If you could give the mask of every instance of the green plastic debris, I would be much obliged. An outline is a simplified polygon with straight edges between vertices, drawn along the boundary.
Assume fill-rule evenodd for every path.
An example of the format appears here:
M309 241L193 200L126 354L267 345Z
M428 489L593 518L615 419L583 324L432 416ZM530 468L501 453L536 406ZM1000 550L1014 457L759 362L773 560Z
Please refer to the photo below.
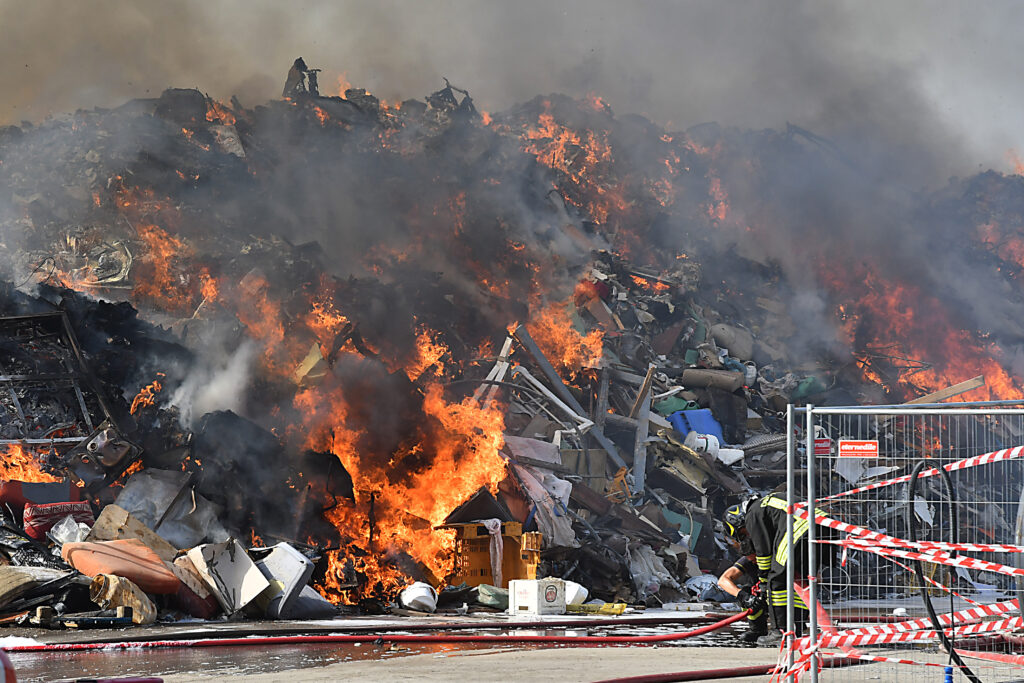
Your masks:
M792 399L800 399L820 393L828 389L830 387L816 376L809 376L800 381L792 395Z
M507 610L509 606L509 594L508 590L485 584L478 585L478 595L477 602L484 606L502 610Z
M698 409L699 405L694 401L690 400L686 400L677 396L669 396L653 404L654 410L661 415L666 417L676 412L681 411Z

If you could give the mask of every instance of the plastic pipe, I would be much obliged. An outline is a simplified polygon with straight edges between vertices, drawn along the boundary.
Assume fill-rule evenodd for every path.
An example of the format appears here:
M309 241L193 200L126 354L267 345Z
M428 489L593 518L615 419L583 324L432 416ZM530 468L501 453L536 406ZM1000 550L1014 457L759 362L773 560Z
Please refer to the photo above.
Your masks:
M548 643L608 645L613 644L634 645L681 640L718 630L745 618L750 612L746 610L715 623L683 632L642 636L574 636L477 634L469 635L451 634L389 635L376 634L354 635L325 635L283 636L189 640L165 640L106 643L58 643L14 646L4 649L11 653L100 650L105 649L132 649L225 647L236 646L259 646L287 644L360 643L454 643L479 642L513 644L520 643ZM536 626L543 627L543 621Z

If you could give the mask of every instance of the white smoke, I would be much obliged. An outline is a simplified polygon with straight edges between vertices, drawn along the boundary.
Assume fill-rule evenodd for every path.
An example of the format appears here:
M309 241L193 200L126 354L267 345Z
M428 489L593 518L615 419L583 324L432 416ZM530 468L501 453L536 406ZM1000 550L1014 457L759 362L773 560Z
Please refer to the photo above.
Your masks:
M184 427L191 427L196 419L209 412L219 410L230 410L240 413L245 403L245 395L249 385L252 361L257 351L256 344L247 340L227 356L214 359L201 359L174 393L170 403L179 409L181 422Z

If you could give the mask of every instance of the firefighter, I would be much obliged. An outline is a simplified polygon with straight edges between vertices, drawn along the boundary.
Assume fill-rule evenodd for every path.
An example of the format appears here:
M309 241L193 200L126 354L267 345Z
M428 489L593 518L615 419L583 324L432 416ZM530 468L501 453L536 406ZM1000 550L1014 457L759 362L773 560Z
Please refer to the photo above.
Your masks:
M752 612L747 616L748 629L741 638L744 642L754 643L762 636L768 635L768 623L767 604L761 592L756 563L748 539L741 551L750 553L742 556L719 577L718 584L723 591L737 599L738 604Z
M786 523L786 498L784 493L774 492L761 498L748 500L728 508L725 517L726 530L740 543L749 542L756 566L758 582L770 608L775 627L771 640L777 642L786 623L787 600L791 591L787 583L787 566L789 562L794 562L794 579L800 583L806 576L806 537L809 521L794 517L793 528L795 551L791 551L788 541ZM797 636L803 635L803 629L809 618L809 611L800 596L793 591L795 614L795 629ZM762 640L761 644L773 644Z

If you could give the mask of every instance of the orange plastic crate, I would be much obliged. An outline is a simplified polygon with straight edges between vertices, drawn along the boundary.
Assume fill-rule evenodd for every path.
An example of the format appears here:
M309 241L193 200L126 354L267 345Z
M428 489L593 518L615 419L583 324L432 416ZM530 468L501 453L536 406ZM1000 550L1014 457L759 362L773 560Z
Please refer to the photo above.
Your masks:
M495 585L490 559L490 537L485 526L480 523L445 525L456 530L455 563L452 583L456 585L463 582L471 586L483 584ZM502 524L503 547L501 587L507 588L509 579L535 579L540 557L542 534L538 532L522 532L522 525L517 522L507 522Z

